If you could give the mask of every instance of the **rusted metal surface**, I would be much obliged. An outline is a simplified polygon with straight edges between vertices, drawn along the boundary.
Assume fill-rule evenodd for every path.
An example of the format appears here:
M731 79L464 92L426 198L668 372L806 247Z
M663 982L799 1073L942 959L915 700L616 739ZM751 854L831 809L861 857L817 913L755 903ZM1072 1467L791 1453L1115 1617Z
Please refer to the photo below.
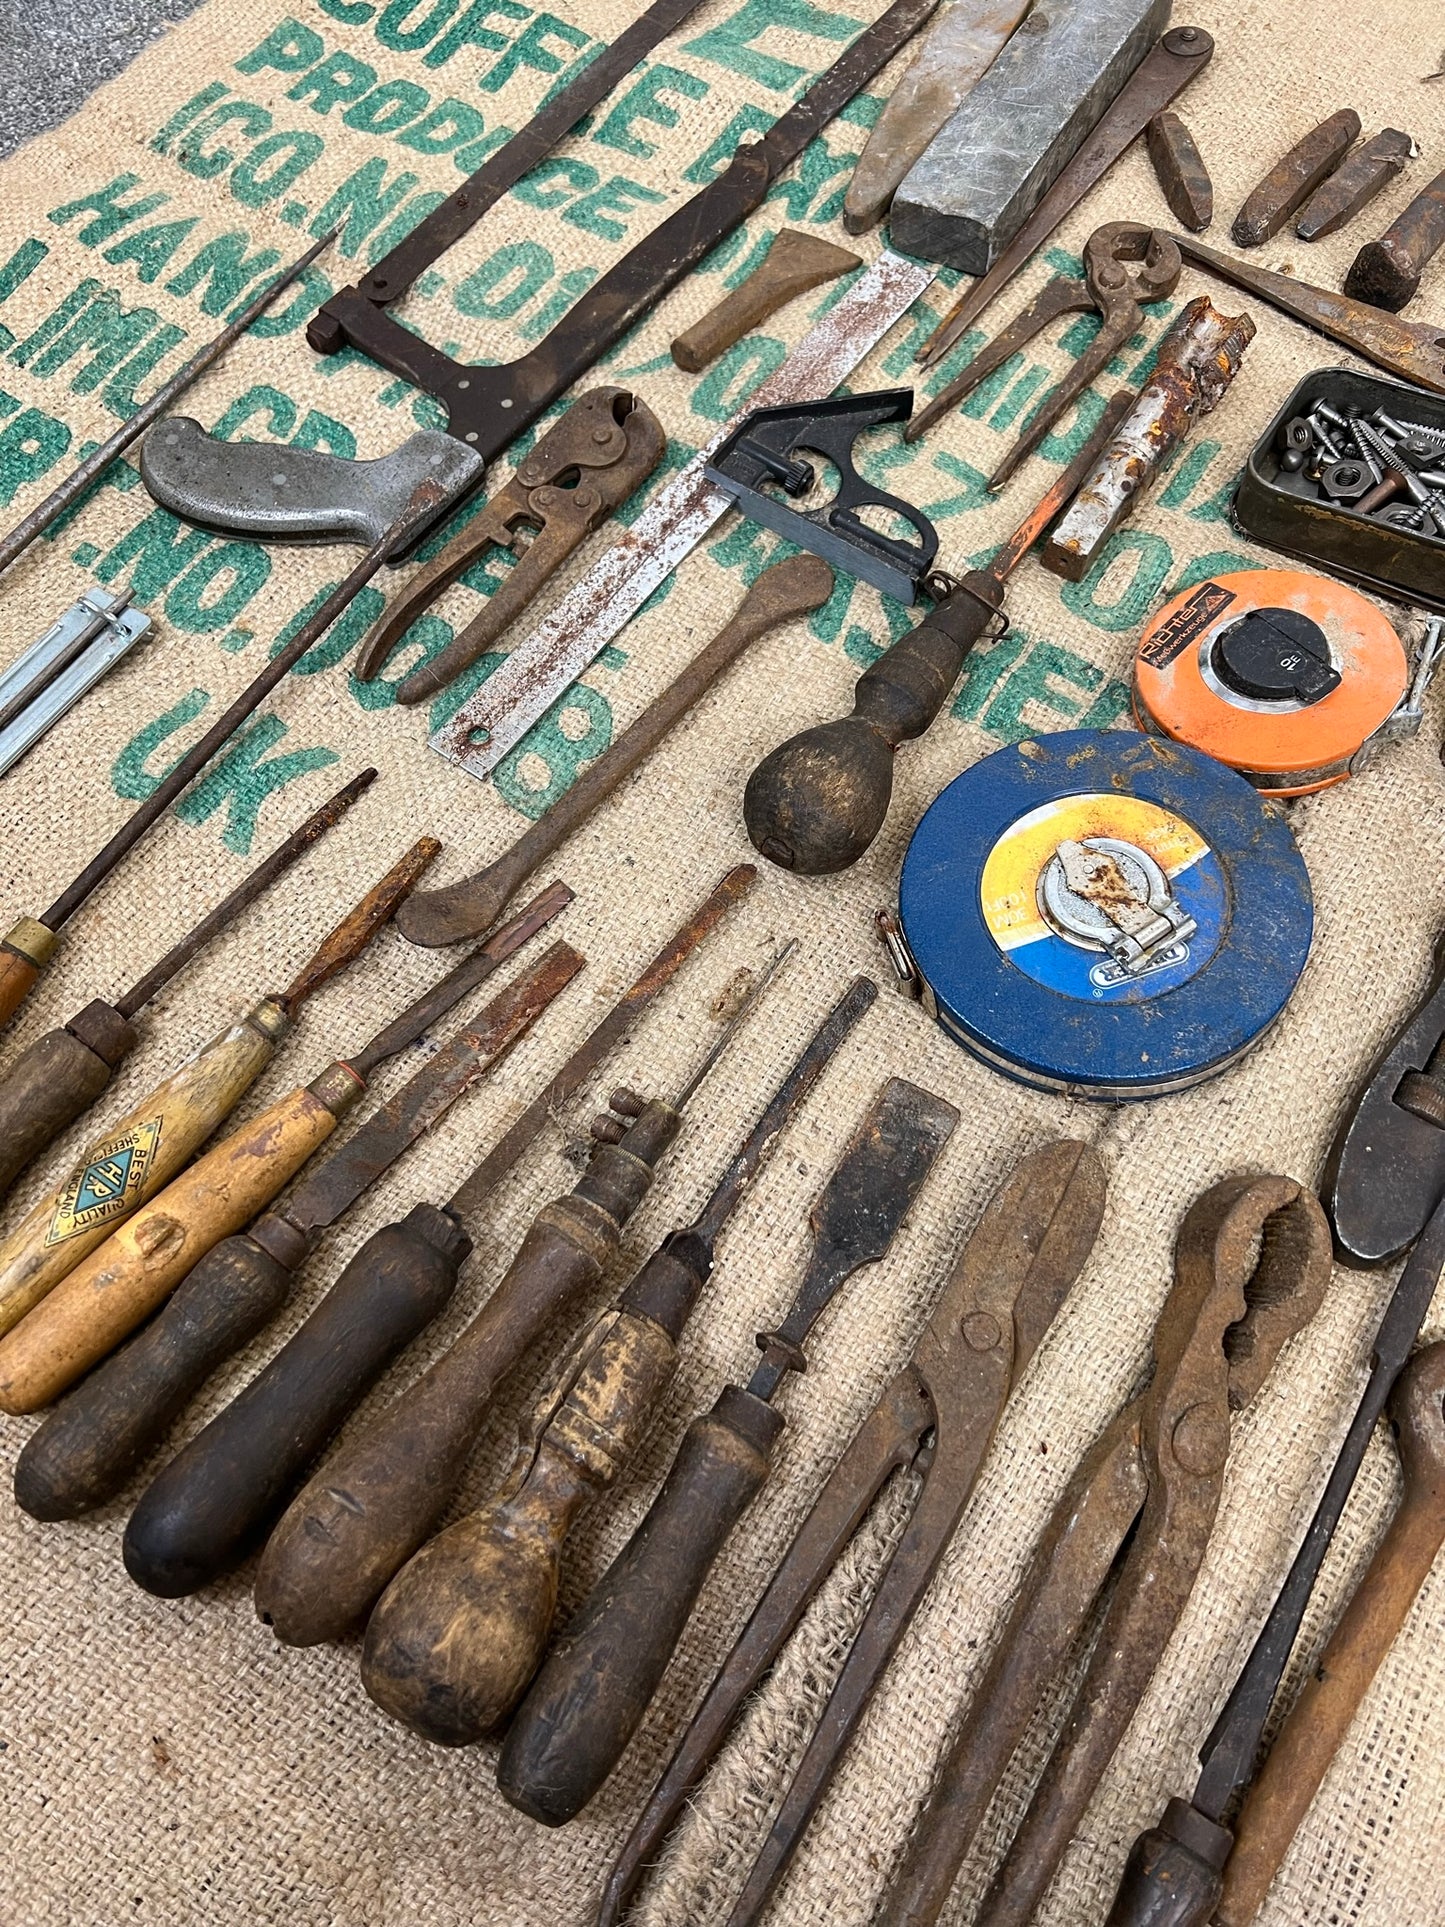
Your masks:
M354 673L364 682L378 676L395 644L446 589L495 547L510 550L516 558L500 587L434 658L414 669L398 686L397 701L410 706L436 693L490 649L591 532L622 506L657 466L666 448L666 434L652 410L631 391L610 385L590 392L571 406L519 464L511 481L430 561L413 575L366 638Z
M1253 1779L1267 1722L1333 1535L1395 1382L1404 1368L1445 1269L1445 1205L1440 1205L1419 1237L1374 1335L1370 1377L1297 1555L1220 1716L1200 1750L1202 1769L1191 1800L1170 1799L1158 1824L1135 1841L1106 1927L1205 1927L1221 1894L1221 1874L1234 1838L1224 1820Z
M1395 314L1414 298L1426 267L1445 241L1445 171L1426 186L1378 239L1366 244L1355 258L1344 283L1345 295ZM1439 337L1440 330L1426 327L1425 332Z
M1151 118L1145 130L1147 150L1167 204L1177 220L1193 233L1208 228L1213 216L1213 188L1209 173L1190 130L1178 115L1167 109Z
M784 228L774 238L761 262L722 300L672 342L671 353L676 366L696 374L797 296L862 265L861 257L819 236Z
M599 278L530 353L502 367L460 362L402 326L358 289L342 290L313 321L307 337L320 352L334 352L347 343L435 397L447 409L449 430L489 463L758 207L779 175L894 56L933 12L938 0L895 0L764 134L742 140L727 168L673 211Z
M835 586L832 571L816 557L807 553L791 556L760 573L723 629L510 848L475 876L411 900L404 929L409 938L424 928L429 943L454 943L489 926L523 884L641 764L747 648L779 625L823 606Z
M511 1803L546 1824L559 1825L578 1813L605 1780L632 1736L659 1682L712 1564L736 1521L767 1477L771 1450L785 1422L771 1401L787 1374L805 1369L804 1343L840 1287L859 1270L881 1261L959 1118L955 1108L908 1081L892 1077L871 1106L809 1215L813 1249L792 1307L778 1329L757 1336L763 1355L746 1388L727 1386L711 1412L694 1422L648 1516L557 1642L514 1717L498 1763L498 1787Z
M1248 196L1233 221L1230 238L1240 247L1257 247L1274 236L1327 178L1332 175L1361 131L1359 116L1351 109L1337 111L1309 132L1274 165Z
M748 1882L730 1917L730 1927L756 1919L782 1875L883 1672L930 1582L977 1479L1009 1398L1087 1260L1102 1222L1106 1182L1102 1163L1090 1146L1062 1140L1022 1160L990 1203L962 1251L912 1358L887 1387L829 1479L677 1749L607 1880L598 1927L616 1927L646 1867L656 1860L667 1832L724 1740L745 1700L757 1689L885 1481L901 1466L917 1466L923 1480L910 1521L891 1559Z
M954 0L926 33L913 61L891 93L869 135L845 195L842 221L850 234L861 234L882 220L902 179L983 75L1029 9L1030 0Z
M1030 414L1030 422L995 469L986 486L993 492L1002 487L1143 323L1142 304L1161 300L1175 289L1183 266L1179 251L1165 234L1138 224L1121 222L1106 225L1093 232L1084 248L1085 281L1057 276L1001 334L982 348L965 369L936 396L905 431L905 441L916 441L934 421L975 389L979 383L1064 313L1098 311L1101 328L1067 374Z
M1300 213L1295 230L1301 239L1312 242L1338 231L1384 190L1418 151L1410 134L1387 127L1346 158L1334 173L1311 195Z
M1233 1417L1254 1397L1284 1343L1307 1323L1322 1302L1331 1271L1329 1229L1314 1195L1288 1178L1228 1178L1205 1192L1185 1217L1176 1246L1175 1282L1156 1327L1151 1381L1112 1420L1086 1455L1044 1531L1012 1615L938 1778L879 1918L882 1927L926 1927L938 1919L957 1871L1045 1687L1060 1677L1099 1594L1113 1574L1113 1589L1091 1659L1060 1738L981 1910L991 1927L1022 1927L1030 1920L1102 1774L1109 1764L1192 1591L1217 1512Z
M423 835L339 923L325 939L276 1000L288 1016L293 1018L301 1004L356 959L393 916L442 847L439 839Z
M652 499L637 518L485 682L429 739L432 749L475 776L484 778L579 676L730 509L731 501L709 482L703 470L712 452L750 408L800 401L828 394L853 371L935 278L937 270L886 251L805 336L739 412Z
M946 354L1151 121L1208 63L1215 49L1212 37L1201 28L1182 26L1167 31L1138 68L1088 138L987 273L970 286L918 352L917 360L931 367Z
M1389 1406L1404 1481L1400 1503L1373 1558L1306 1681L1234 1823L1235 1846L1224 1871L1223 1891L1213 1916L1219 1927L1246 1927L1255 1917L1277 1871L1364 1698L1399 1633L1445 1541L1445 1343L1436 1343L1415 1354L1394 1388Z
M1161 342L1155 367L1134 406L1053 531L1042 555L1044 566L1071 580L1081 580L1114 530L1130 514L1167 459L1190 432L1197 418L1212 411L1228 388L1257 329L1250 315L1225 316L1201 295L1182 310Z

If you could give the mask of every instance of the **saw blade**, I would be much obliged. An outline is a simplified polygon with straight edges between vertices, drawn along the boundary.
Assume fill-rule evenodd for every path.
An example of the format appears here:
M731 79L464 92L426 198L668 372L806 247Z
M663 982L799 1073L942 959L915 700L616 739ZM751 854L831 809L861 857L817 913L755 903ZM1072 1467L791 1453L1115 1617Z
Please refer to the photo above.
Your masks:
M830 394L865 358L937 276L938 268L886 251L804 338L776 371L654 499L632 525L506 659L473 696L429 737L431 748L478 779L486 777L582 673L734 504L706 479L705 468L714 451L754 409L792 404Z

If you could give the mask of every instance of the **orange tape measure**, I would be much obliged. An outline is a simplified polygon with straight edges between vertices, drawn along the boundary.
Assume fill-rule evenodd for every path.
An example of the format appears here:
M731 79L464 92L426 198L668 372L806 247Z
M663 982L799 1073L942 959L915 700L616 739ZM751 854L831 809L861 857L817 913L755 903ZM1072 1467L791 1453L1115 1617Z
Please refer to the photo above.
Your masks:
M1192 746L1236 770L1260 789L1289 797L1317 790L1346 779L1360 750L1397 708L1408 686L1408 656L1393 626L1377 607L1356 591L1320 576L1289 570L1251 570L1215 577L1176 596L1149 624L1138 648L1134 669L1134 707L1140 727Z

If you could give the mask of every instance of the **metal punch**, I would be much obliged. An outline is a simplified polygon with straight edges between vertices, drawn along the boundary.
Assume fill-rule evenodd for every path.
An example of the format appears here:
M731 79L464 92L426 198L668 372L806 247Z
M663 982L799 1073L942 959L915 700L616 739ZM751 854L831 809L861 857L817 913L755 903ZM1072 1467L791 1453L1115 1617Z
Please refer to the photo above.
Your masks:
M1142 324L1142 304L1159 301L1174 291L1183 268L1179 249L1166 234L1143 225L1121 222L1104 225L1091 235L1084 248L1085 279L1056 276L1021 314L991 342L907 425L904 438L911 443L1054 321L1068 313L1097 311L1101 318L1100 330L1070 370L1048 396L988 480L988 489L999 490Z
M992 1200L964 1249L910 1360L889 1384L836 1467L676 1751L608 1878L598 1927L615 1927L643 1874L748 1699L768 1671L884 1485L894 1472L910 1466L922 1476L911 1519L879 1583L878 1590L729 1927L755 1919L791 1857L869 1698L932 1579L979 1473L1008 1399L1090 1255L1102 1220L1106 1183L1103 1165L1091 1146L1063 1139L1023 1158Z

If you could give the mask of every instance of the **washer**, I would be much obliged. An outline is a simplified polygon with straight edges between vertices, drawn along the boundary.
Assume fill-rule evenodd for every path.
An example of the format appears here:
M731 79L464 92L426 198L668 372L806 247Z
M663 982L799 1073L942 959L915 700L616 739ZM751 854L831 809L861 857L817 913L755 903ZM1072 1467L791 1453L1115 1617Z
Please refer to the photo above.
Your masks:
M1189 1087L1228 1068L1282 1012L1308 957L1314 917L1308 872L1286 822L1246 780L1201 751L1127 731L1073 731L1036 737L988 756L945 789L923 817L906 853L900 884L900 933L934 1016L966 1049L1011 1077L1040 1088L1108 1101L1145 1098Z

